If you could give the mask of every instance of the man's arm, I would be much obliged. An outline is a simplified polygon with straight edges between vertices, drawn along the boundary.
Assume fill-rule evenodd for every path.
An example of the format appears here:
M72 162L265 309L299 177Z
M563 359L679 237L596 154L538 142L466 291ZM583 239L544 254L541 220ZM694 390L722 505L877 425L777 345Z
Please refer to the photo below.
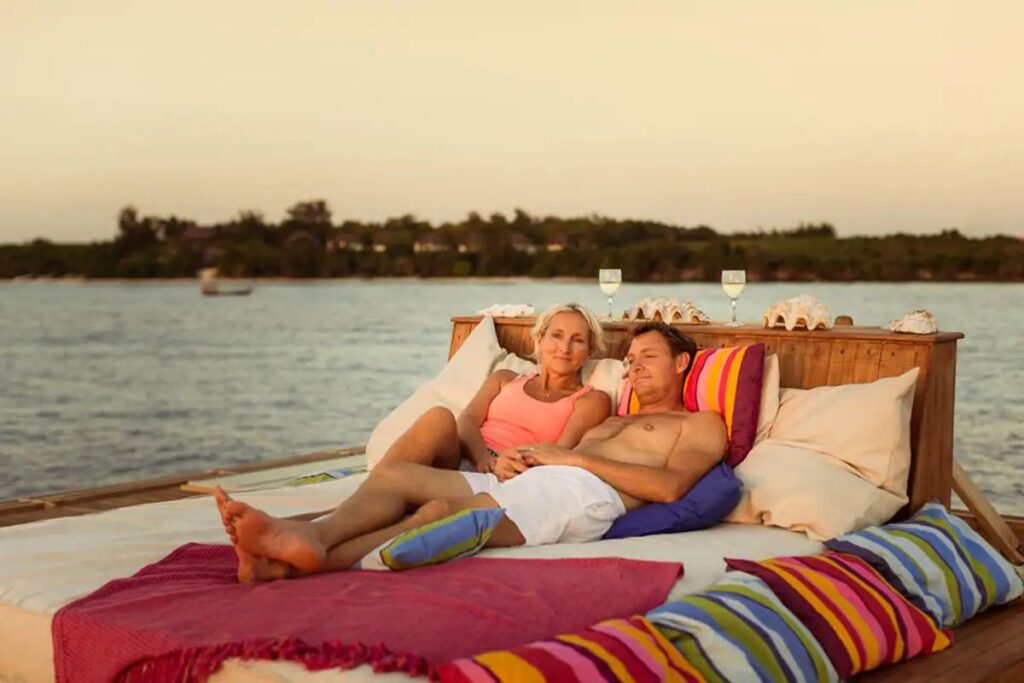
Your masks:
M563 450L556 454L541 446L536 447L538 452L526 454L528 463L531 459L538 464L552 464L575 465L588 470L616 489L630 496L648 502L668 503L676 501L688 492L708 471L723 459L727 446L726 426L720 415L711 411L704 411L690 416L683 426L664 467L654 467L620 462L599 456L586 455Z

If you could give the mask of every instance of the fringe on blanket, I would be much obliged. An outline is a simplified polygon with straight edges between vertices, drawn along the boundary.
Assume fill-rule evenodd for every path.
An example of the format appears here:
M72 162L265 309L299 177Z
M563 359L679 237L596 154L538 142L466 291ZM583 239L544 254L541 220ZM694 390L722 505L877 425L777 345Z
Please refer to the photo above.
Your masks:
M285 660L300 663L308 670L315 671L330 669L350 669L368 663L375 673L401 672L411 676L424 676L435 677L434 667L421 655L392 653L383 645L368 646L362 643L346 643L331 641L312 646L299 639L288 638L275 640L264 640L180 649L132 663L118 674L115 680L119 683L158 683L205 682L227 659L256 660Z

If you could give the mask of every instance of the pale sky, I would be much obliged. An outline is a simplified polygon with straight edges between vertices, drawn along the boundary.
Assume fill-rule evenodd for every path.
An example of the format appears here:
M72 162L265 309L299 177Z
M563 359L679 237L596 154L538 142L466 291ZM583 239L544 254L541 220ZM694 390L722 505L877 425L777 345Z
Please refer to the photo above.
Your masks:
M241 209L257 209L276 222L295 200L328 199L337 219L377 220L409 212L436 222L521 207L533 214L577 215L590 213L710 225L723 231L792 226L802 221L832 221L842 235L933 231L954 226L969 234L1024 234L1024 4L1015 0L968 2L887 0L592 2L388 1L0 0L0 243L42 236L63 242L111 238L119 208L132 202L145 214L175 214L205 222L229 219Z

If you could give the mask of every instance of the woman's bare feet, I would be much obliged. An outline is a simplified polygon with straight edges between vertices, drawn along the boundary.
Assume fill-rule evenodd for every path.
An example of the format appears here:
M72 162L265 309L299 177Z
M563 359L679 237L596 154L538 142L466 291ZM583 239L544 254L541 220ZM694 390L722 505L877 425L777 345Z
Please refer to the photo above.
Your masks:
M236 546L242 551L256 557L279 561L304 572L315 572L323 565L327 550L316 536L310 523L274 518L240 501L228 500L225 506L225 512L231 521L237 540Z
M278 561L252 555L235 545L234 547L239 561L237 575L239 582L246 583L268 581L287 578L291 575L291 567L283 562Z
M219 486L216 486L214 490L214 496L218 510L221 516L222 524L232 543L237 545L237 536L234 527L234 516L228 510L228 504L234 500Z

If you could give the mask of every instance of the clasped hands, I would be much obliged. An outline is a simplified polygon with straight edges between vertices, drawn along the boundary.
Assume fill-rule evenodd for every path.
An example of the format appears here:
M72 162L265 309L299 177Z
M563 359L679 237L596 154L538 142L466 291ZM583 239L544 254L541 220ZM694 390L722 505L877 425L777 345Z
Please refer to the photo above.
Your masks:
M536 444L528 446L509 448L500 453L493 466L493 473L502 481L506 481L524 472L531 467L539 465L578 465L578 455L567 449L551 444Z

